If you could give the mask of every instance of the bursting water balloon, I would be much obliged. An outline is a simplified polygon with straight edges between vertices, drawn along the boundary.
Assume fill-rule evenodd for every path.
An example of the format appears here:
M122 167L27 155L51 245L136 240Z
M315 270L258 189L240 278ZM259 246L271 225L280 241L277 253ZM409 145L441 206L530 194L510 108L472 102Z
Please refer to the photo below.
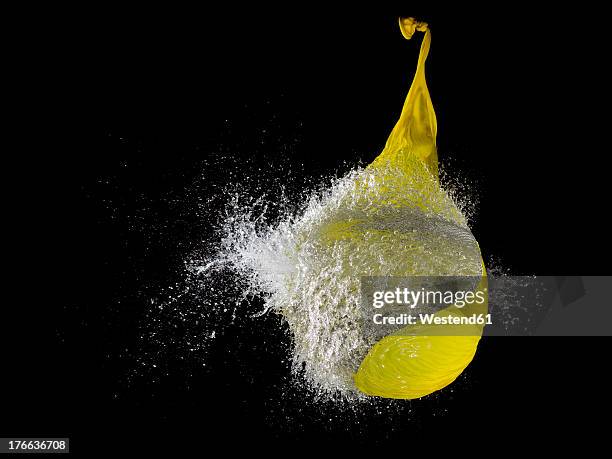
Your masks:
M462 335L420 332L414 335L403 329L382 338L367 332L360 303L360 279L364 276L475 276L482 279L477 288L482 290L486 281L486 273L478 244L470 230L462 210L439 183L436 143L437 128L436 117L425 79L425 63L430 49L431 33L428 25L411 18L400 19L400 28L404 38L411 39L416 32L424 33L415 74L398 121L379 156L366 168L352 171L320 194L312 196L302 211L267 227L256 226L251 219L233 215L226 229L220 258L215 263L230 265L248 281L251 290L265 299L265 310L280 314L286 322L292 335L293 365L312 386L326 392L360 397L369 396L409 399L425 396L452 383L473 359L482 331L482 326L475 326Z

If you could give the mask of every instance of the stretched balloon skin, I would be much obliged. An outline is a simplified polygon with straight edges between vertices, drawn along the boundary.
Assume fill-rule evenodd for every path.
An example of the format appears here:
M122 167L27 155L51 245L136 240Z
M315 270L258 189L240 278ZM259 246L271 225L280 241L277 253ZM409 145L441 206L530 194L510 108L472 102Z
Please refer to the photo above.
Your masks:
M433 176L437 179L438 171L438 162L436 142L437 130L437 120L425 78L425 63L430 49L431 39L431 34L426 23L418 22L412 18L400 19L400 29L406 39L410 39L415 31L421 31L425 33L421 46L416 72L407 96L399 119L387 140L384 150L369 167L375 167L388 163L401 167L405 167L406 151L413 153L425 163Z
M417 331L407 327L382 339L374 345L363 360L354 377L355 386L366 394L390 398L411 399L422 397L443 388L454 381L473 359L482 331L482 326L472 326L460 331L454 329L453 334L462 336L444 336L444 329L430 329L430 336L426 326ZM431 33L426 23L407 18L400 20L400 29L407 40L417 31L424 32L415 76L404 104L400 118L390 135L382 152L368 168L378 168L391 166L402 169L413 177L413 186L418 188L432 180L438 181L438 164L436 144L437 126L436 116L425 79L425 62L430 49ZM468 313L451 306L436 315L458 315ZM481 259L481 281L477 288L486 291L486 271ZM415 156L425 164L430 176L421 168L406 169L413 165ZM486 305L471 309L470 313L487 311ZM406 275L422 273L407 272Z

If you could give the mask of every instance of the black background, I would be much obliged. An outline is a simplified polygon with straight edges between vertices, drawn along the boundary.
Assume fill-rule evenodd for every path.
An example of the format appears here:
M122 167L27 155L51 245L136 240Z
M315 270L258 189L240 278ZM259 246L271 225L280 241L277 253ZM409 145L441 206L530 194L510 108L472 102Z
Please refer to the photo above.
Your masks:
M407 43L399 34L395 16L408 13L431 23L432 45L426 75L438 118L439 158L448 160L475 184L480 203L473 229L486 259L493 257L514 274L569 275L609 274L604 216L608 205L605 133L603 75L607 49L597 11L550 10L511 6L491 10L438 12L408 5L404 10L382 14L369 11L295 10L149 10L77 11L69 27L56 26L40 45L39 81L50 102L41 116L54 126L45 146L29 148L25 156L25 181L18 188L22 233L28 241L16 310L25 311L27 330L17 333L5 350L12 369L4 374L2 436L70 436L74 451L112 450L119 445L138 449L146 440L150 447L208 448L210 443L227 442L229 446L322 446L327 443L413 445L421 438L455 435L513 443L535 436L543 441L596 440L605 432L596 415L609 410L609 389L605 375L610 341L594 338L484 339L474 361L452 391L406 405L412 411L388 416L371 410L352 415L293 396L289 402L279 401L288 369L281 344L275 344L276 318L262 318L255 328L238 324L218 340L206 369L196 357L184 361L170 352L165 356L167 372L126 381L134 362L138 330L147 306L142 294L179 279L181 261L211 226L183 204L187 189L202 172L202 159L219 150L267 166L282 157L301 165L305 177L331 173L346 164L368 163L378 154L398 116L415 67L420 36ZM210 181L226 181L222 171Z

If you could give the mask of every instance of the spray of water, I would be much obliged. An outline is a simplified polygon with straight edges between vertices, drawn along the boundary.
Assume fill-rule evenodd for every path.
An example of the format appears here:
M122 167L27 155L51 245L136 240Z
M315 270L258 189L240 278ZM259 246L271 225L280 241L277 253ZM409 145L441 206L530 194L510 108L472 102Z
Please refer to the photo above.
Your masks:
M358 400L366 397L354 388L352 376L376 339L364 331L360 306L360 275L402 275L406 273L472 275L481 273L480 254L458 201L435 181L426 189L413 189L412 178L400 170L357 169L309 191L297 206L293 196L281 192L274 197L248 189L225 191L226 204L220 214L214 252L209 248L190 257L187 264L191 282L199 284L207 308L227 308L228 298L233 294L235 298L231 313L234 319L249 300L258 299L262 305L257 314L277 314L288 327L291 339L291 357L294 376L320 397ZM235 291L223 290L224 299L210 300L228 275L233 279ZM350 237L337 237L338 231Z

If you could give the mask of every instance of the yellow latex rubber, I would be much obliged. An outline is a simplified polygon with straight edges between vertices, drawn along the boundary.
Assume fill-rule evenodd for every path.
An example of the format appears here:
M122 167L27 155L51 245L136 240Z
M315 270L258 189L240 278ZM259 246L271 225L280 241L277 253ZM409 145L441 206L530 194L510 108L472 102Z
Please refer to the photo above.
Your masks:
M456 379L473 359L482 331L482 327L476 327L459 336L447 336L438 328L429 335L426 329L416 332L405 329L383 338L373 346L362 361L354 377L355 386L365 394L389 398L410 399L423 397L445 387ZM435 113L425 79L425 62L430 49L431 35L428 25L410 18L400 20L400 30L406 39L410 39L416 31L424 32L416 72L398 121L391 133L382 152L368 167L384 169L400 168L411 177L411 188L419 190L426 196L429 188L438 183L438 162L436 144L437 125ZM416 208L425 206L419 203L404 203L401 196L389 196L389 205L401 206L410 205ZM482 281L477 289L486 289L486 270L482 263ZM456 308L450 307L437 314L456 314ZM432 273L404 272L403 275L416 275ZM340 237L338 232L331 230L335 237ZM342 237L348 237L345 228ZM453 274L440 271L440 275Z
M367 354L354 377L356 387L363 393L387 398L412 399L423 397L443 388L453 382L473 360L483 329L482 325L443 326L437 325L408 326L380 340ZM452 306L436 313L437 316L456 316L486 313L487 303L460 310ZM483 263L483 277L476 289L487 293L486 271Z

